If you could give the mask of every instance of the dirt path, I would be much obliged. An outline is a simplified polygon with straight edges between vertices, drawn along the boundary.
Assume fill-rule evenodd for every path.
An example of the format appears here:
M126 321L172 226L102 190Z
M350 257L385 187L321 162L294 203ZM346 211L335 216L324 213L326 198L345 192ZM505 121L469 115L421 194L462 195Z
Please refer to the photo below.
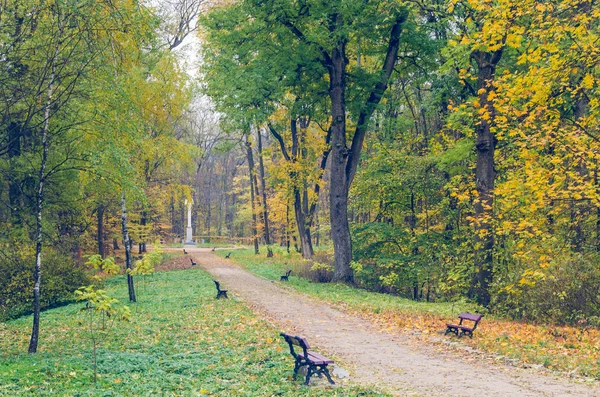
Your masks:
M379 330L363 319L342 312L314 299L282 287L277 283L252 275L235 264L211 254L209 249L187 249L197 262L218 279L231 294L244 300L253 307L259 310L283 330L305 336L314 347L328 355L343 360L350 372L350 380L362 384L376 384L398 395L433 396L449 395L458 396L600 396L600 389L596 386L572 383L563 378L557 378L503 364L493 364L475 360L467 362L463 359L440 353L431 345L416 345L415 340L399 335L395 335Z

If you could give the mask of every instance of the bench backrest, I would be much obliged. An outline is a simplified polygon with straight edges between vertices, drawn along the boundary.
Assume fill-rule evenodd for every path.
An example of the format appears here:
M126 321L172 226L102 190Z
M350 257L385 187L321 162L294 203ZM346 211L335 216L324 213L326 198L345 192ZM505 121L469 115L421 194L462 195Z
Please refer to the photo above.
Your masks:
M294 349L294 345L300 347L303 351L305 357L307 357L307 351L310 347L306 339L302 337L298 336L294 336L286 333L279 334L283 337L288 344L290 348L290 352L294 357L298 356Z
M478 314L474 314L466 312L464 312L459 315L460 320L459 324L462 325L464 319L465 320L473 321L475 323L474 324L471 330L471 334L476 329L479 322L483 316L484 315Z
M484 315L478 314L474 314L467 312L462 312L464 313L460 313L459 318L462 320L469 320L474 322L477 323L480 321L483 316Z

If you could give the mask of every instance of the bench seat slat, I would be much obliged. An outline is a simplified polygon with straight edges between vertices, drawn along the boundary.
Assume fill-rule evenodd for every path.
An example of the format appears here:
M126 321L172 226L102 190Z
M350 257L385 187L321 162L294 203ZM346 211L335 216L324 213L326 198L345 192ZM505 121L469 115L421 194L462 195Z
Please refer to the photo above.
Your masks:
M312 352L308 352L308 361L309 361L314 365L321 365L332 364L335 362L334 361L323 356L317 353ZM298 355L303 358L304 358L304 356L303 352L299 352Z
M447 327L451 328L464 330L471 331L473 330L473 327L467 327L462 325L452 324L446 323Z

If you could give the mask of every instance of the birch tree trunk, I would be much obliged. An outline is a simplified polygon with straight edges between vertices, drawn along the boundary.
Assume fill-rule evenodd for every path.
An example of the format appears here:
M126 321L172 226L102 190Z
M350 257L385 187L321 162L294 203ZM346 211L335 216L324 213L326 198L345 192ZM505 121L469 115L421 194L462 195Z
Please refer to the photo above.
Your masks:
M126 267L128 270L132 269L131 246L131 242L128 231L127 220L127 214L126 199L123 191L121 195L122 217L122 232L125 251ZM128 272L127 276L128 288L130 302L136 302L134 283L133 277Z
M36 353L39 339L40 313L41 309L40 302L42 275L41 269L42 265L43 232L42 228L45 176L49 150L49 129L50 113L56 76L56 62L59 52L59 43L57 40L53 56L50 61L50 78L48 86L46 103L44 109L44 121L42 131L42 156L38 176L39 180L36 198L36 261L34 270L33 309L33 317L32 332L28 352L31 353ZM59 22L59 36L62 36L62 24Z

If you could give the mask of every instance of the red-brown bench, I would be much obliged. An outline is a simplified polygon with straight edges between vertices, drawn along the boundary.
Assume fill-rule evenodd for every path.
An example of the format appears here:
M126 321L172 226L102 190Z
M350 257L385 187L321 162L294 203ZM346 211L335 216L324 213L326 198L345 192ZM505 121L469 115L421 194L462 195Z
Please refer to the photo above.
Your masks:
M471 339L475 330L483 315L479 314L475 314L464 312L459 314L459 324L455 324L447 323L447 328L445 332L445 336L449 333L453 333L460 338L464 335L468 335ZM473 322L472 326L463 325L464 320Z
M334 363L334 361L314 352L309 351L310 347L306 339L299 336L294 336L284 333L279 334L283 337L288 344L290 349L290 354L294 357L295 361L293 380L295 379L300 368L306 365L307 369L307 374L304 384L308 386L311 376L315 374L322 378L323 373L331 384L335 384L330 375L327 366ZM295 352L294 346L300 347L302 351Z

